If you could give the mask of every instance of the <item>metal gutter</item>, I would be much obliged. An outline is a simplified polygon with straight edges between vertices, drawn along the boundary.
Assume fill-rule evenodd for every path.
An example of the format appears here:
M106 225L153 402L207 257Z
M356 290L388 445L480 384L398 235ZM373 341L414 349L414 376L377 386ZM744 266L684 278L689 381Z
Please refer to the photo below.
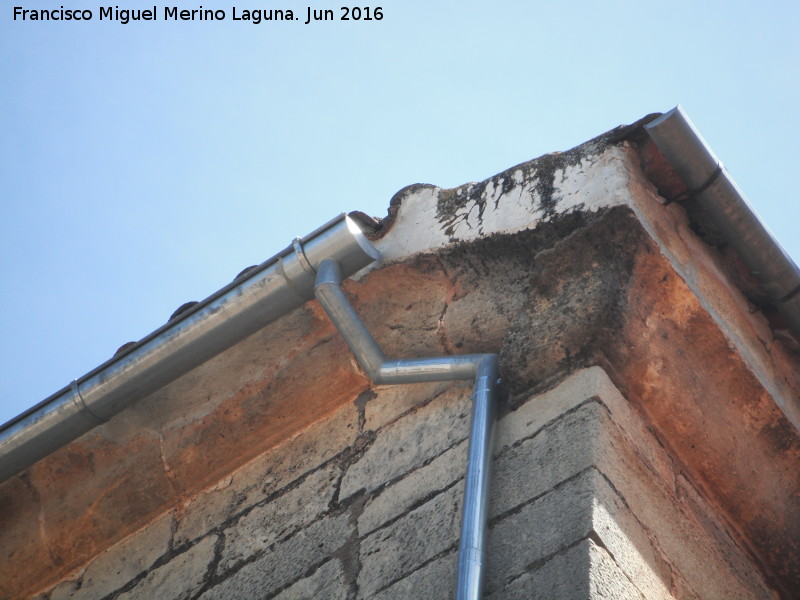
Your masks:
M0 482L5 481L155 391L316 296L349 345L361 365L375 383L393 384L474 379L473 400L458 563L457 600L480 600L483 586L490 481L494 439L496 398L499 382L497 354L477 354L411 359L387 360L340 288L341 281L381 257L351 218L341 215L258 266L243 279L235 281L128 349L7 423L0 428Z
M113 358L17 417L0 427L0 482L4 481L122 411L133 403L157 390L275 320L314 298L315 268L323 259L330 258L340 264L344 276L349 277L378 258L379 254L352 219L342 214L264 262L242 279L238 279L137 343L124 353Z
M485 571L486 529L494 439L496 400L499 383L497 354L477 354L409 359L387 360L341 289L342 270L335 260L325 259L318 266L316 296L326 313L342 335L361 366L374 383L393 384L474 379L472 411L458 562L457 600L477 600L481 599Z
M743 194L679 105L643 127L688 189L686 196L695 199L720 231L727 243L734 249L763 288L770 300L786 318L790 328L795 334L800 335L800 270L758 216Z

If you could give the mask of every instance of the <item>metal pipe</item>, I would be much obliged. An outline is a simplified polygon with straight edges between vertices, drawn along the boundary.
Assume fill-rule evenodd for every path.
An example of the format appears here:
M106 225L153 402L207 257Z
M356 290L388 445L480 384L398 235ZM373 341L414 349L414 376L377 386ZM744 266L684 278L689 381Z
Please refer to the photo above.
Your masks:
M488 520L489 496L496 415L496 396L498 378L497 355L485 355L478 365L473 395L473 403L467 468L462 515L462 524L458 560L457 600L475 600L481 598L485 569L486 525Z
M800 334L800 270L764 224L679 105L643 127L702 208L709 216L728 244L733 247L762 286L769 298L785 317L794 333Z
M374 383L395 384L474 379L473 402L458 561L457 600L479 600L481 596L485 567L486 530L494 437L496 393L499 384L497 354L477 354L410 359L386 360L382 352L341 289L341 270L334 260L326 259L319 264L316 288L317 299L343 337L359 363Z
M376 382L380 381L380 369L385 359L382 352L362 321L344 295L340 287L342 279L340 266L335 260L325 259L319 264L315 288L315 294L318 300L352 351L362 369L368 374L371 380Z
M379 254L352 219L343 214L314 231L263 263L244 279L235 281L137 343L123 354L112 359L7 423L0 428L0 482L4 481L113 416L134 402L157 390L246 337L313 298L317 266L324 258L332 258L340 267L344 276L350 276L378 258Z
M470 380L475 378L477 365L485 355L479 354L468 354L470 355L449 356L413 359L386 360L380 368L380 383L391 384L462 380Z

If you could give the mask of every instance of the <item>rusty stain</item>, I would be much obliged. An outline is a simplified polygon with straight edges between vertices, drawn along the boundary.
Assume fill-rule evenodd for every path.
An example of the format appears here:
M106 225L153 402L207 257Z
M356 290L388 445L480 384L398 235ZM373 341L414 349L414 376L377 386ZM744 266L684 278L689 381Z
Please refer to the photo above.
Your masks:
M446 352L498 351L510 405L590 364L604 367L669 453L677 468L734 527L737 540L757 556L768 576L786 589L800 592L800 438L698 299L626 207L590 213L572 212L519 234L491 236L379 269L345 288L388 356L431 355ZM313 302L260 335L246 356L231 348L218 362L183 376L189 390L202 393L143 402L130 416L117 419L82 437L0 487L0 552L5 568L0 576L0 597L24 597L59 580L95 555L193 494L222 480L238 467L370 390L370 384L355 366L343 342ZM254 347L261 361L257 374L236 380L227 370L229 394L206 401L205 388L220 374L214 369L253 359ZM649 173L665 191L675 184L646 144L642 152ZM420 188L399 191L382 226L387 229L404 196ZM122 443L109 433L126 426L126 417L135 425ZM792 361L777 344L771 351L776 360Z

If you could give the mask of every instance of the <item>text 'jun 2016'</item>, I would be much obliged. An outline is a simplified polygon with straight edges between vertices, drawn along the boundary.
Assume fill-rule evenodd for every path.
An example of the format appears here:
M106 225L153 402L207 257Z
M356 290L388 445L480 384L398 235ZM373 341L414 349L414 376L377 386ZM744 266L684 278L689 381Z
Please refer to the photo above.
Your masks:
M83 22L92 21L115 22L123 25L135 22L162 21L171 22L226 21L246 22L252 24L283 22L295 22L307 25L322 22L378 22L384 19L384 11L383 7L361 6L341 6L337 8L317 8L309 6L302 9L282 9L242 8L234 6L226 8L206 8L201 5L195 8L185 8L177 6L154 6L146 8L128 8L117 6L100 6L95 9L73 9L62 6L52 9L32 9L19 6L13 6L12 20L30 22Z

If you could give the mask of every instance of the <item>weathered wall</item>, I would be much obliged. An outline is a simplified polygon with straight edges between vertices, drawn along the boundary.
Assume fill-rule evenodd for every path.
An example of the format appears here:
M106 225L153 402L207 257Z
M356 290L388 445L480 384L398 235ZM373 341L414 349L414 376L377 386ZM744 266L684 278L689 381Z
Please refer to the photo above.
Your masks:
M387 356L404 357L498 351L505 390L496 468L489 591L495 597L524 597L536 588L546 595L666 598L773 598L773 587L789 599L800 593L800 441L795 423L800 389L799 364L718 265L717 255L691 232L680 206L662 207L655 189L641 170L636 147L600 139L567 153L548 156L454 191L416 185L397 194L379 240L385 263L345 287ZM193 371L0 487L0 558L9 567L0 574L0 598L164 598L168 589L178 598L369 597L446 597L453 582L469 386L429 385L373 389L316 303L312 302Z
M454 590L457 541L468 427L469 385L425 385L381 389L361 396L194 499L182 513L171 512L98 557L72 580L60 584L41 599L199 598L205 600L332 598L452 598ZM577 372L549 392L532 397L499 420L492 500L487 592L491 599L542 597L573 598L773 598L747 557L599 367Z
M61 577L165 511L180 504L242 464L369 388L369 382L360 374L326 317L312 302L184 376L0 486L0 561L12 566L0 575L0 595L19 596ZM524 231L562 211L585 207L592 210L622 203L626 197L626 178L619 149L590 141L580 150L546 157L515 168L486 182L448 191L428 186L404 190L392 201L393 227L385 227L378 242L388 266L369 276L370 285L350 285L363 300L358 305L370 322L384 324L375 334L389 355L425 355L464 351L449 345L443 315L458 286L434 257L415 258L420 251L495 233ZM480 213L492 222L475 220ZM406 259L410 264L389 264ZM490 342L481 351L492 350ZM470 342L481 344L475 335Z

